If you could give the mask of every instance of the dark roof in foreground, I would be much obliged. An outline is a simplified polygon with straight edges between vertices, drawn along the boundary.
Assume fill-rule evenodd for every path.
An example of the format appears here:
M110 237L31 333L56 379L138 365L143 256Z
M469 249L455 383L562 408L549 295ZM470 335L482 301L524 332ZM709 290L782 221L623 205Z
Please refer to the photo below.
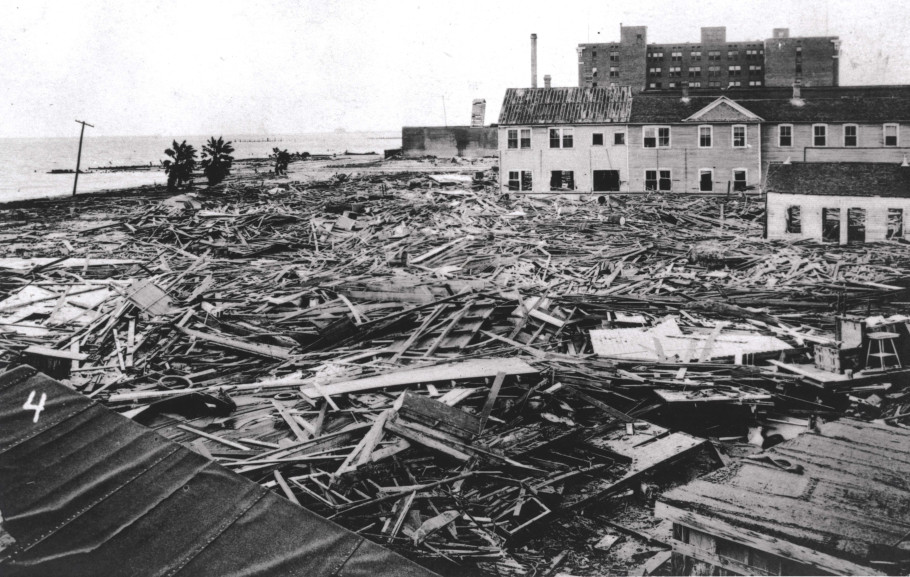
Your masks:
M389 575L428 576L434 573L315 514L67 388L28 366L0 374L0 504L6 529L16 540L16 545L0 553L1 575L134 576L238 576L307 575L358 576ZM33 390L35 404L43 393L47 400L36 424L33 411L21 407Z
M771 164L768 169L765 190L769 192L814 195L873 196L910 198L910 167L903 167L897 163L795 163L790 164Z
M609 123L628 123L632 98L631 89L627 85L602 88L580 88L572 87L542 88L511 88L506 91L499 117L499 125L582 124Z
M894 544L910 530L910 431L861 421L843 420L822 425L820 433L806 433L768 450L764 454L804 467L802 473L790 472L764 461L742 460L662 495L656 510L658 516L808 565L813 574L874 574L882 568L871 562L880 559L879 546Z

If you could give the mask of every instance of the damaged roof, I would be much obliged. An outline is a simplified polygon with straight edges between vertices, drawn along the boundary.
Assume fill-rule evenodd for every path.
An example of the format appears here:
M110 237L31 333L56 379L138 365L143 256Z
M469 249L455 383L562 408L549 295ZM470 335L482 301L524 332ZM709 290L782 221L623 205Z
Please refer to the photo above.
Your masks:
M808 432L765 451L753 459L746 459L663 494L655 511L656 515L697 530L792 560L815 571L832 574L879 574L876 564L883 546L896 543L910 530L910 434L904 429L851 420L823 424L819 432ZM782 466L777 466L765 457L773 457Z
M765 190L770 193L821 195L831 196L910 197L910 168L896 163L814 163L773 164L769 166Z
M499 125L595 124L608 123L624 123L629 121L632 98L631 88L627 86L615 86L603 88L585 88L569 87L547 88L515 88L507 89L503 102L499 118Z
M0 375L0 503L4 526L16 540L16 545L0 552L0 574L11 576L79 575L264 576L270 575L429 576L434 573L314 513L97 403L25 365ZM27 410L22 404L25 399L42 410Z

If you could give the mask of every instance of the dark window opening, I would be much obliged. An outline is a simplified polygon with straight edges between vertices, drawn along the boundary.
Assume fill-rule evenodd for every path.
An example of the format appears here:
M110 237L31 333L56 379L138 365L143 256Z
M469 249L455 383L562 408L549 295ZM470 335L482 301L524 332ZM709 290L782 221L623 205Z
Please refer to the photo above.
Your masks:
M556 170L551 172L550 187L551 191L564 190L575 190L574 171L564 171Z
M560 148L560 133L559 129L550 129L549 134L549 144L550 148Z
M625 133L621 132L616 132L618 133L614 133L614 145L625 145Z
M857 208L850 208L848 211L848 229L847 242L865 242L865 231L866 213L865 209Z
M712 171L703 171L700 173L699 184L699 190L702 192L709 192L713 191L713 175Z
M620 191L620 175L619 171L613 170L593 170L593 189L595 192Z
M903 211L902 209L888 209L888 220L887 239L898 238L903 237L903 225L902 221Z
M825 241L838 242L840 238L840 209L836 208L822 208L822 240Z
M786 219L786 233L801 233L800 206L791 206L787 208Z
M742 191L746 190L746 171L742 170L733 170L733 190L738 191Z
M857 147L857 127L855 126L848 125L844 127L844 147Z
M508 190L513 191L532 191L532 173L529 171L509 171L508 176Z
M592 140L592 145L598 146L602 146L604 143L604 137L603 133L593 133Z
M652 191L657 190L658 179L657 178L657 171L653 170L648 170L645 174L645 191Z

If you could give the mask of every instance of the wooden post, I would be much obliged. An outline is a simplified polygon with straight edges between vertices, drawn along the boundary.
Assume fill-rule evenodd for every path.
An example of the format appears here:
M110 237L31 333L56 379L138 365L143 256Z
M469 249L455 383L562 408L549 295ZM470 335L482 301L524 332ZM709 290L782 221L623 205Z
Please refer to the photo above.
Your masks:
M83 141L84 129L87 124L90 127L94 127L94 126L84 121L76 120L76 122L81 124L79 147L77 157L77 162L75 174L73 192L73 196L77 195L76 194L79 173L81 160L81 150Z

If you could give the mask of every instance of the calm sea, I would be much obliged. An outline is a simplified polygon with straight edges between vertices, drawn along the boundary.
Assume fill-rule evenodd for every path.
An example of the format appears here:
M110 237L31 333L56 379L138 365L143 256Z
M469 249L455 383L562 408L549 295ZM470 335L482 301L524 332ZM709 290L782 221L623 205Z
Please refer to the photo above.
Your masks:
M75 169L79 137L69 138L0 138L0 202L50 196L71 195L73 186L74 174L48 174L53 169ZM81 170L94 170L92 174L79 174L78 192L86 192L131 187L149 184L164 184L166 177L159 164L166 158L164 150L170 146L174 138L155 136L110 137L93 137L86 135L83 144ZM237 159L267 157L275 146L292 152L309 152L313 154L325 154L349 152L381 152L385 149L399 148L401 144L400 132L346 132L290 135L224 135L224 139L232 141ZM142 171L113 172L101 170L106 167L117 166L150 165L155 169ZM195 146L201 157L201 148L209 136L178 137Z

